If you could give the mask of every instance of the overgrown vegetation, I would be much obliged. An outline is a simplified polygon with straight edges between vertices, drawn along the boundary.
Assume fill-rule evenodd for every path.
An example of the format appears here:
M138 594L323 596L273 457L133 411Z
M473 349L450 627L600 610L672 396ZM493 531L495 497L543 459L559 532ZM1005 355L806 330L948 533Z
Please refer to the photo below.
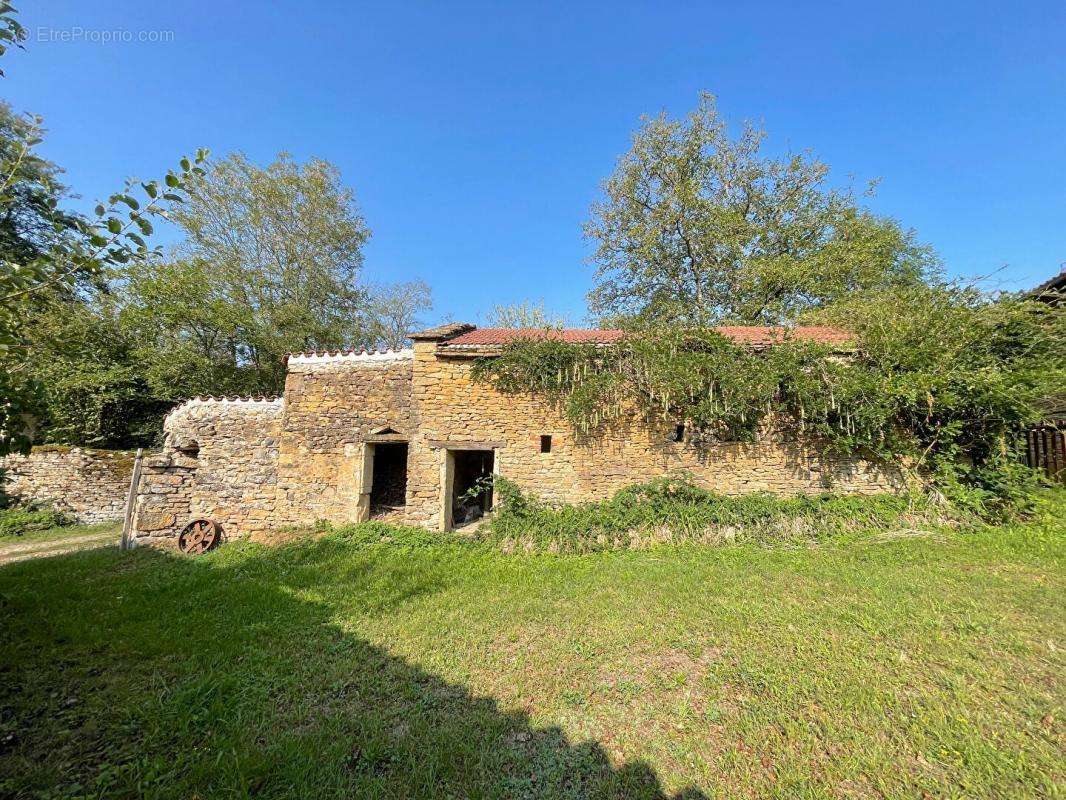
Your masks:
M1020 465L1021 432L1066 407L1066 308L990 294L944 280L935 253L894 221L876 217L859 206L853 193L830 185L827 166L805 154L776 159L760 154L765 132L750 126L731 139L710 95L703 95L696 110L684 120L645 119L593 209L587 232L596 243L597 282L588 300L602 321L625 328L627 337L611 347L569 344L542 337L509 345L500 358L479 362L476 374L506 392L536 392L554 400L578 432L591 437L631 416L684 427L686 440L696 444L774 436L805 436L838 453L889 460L965 508L987 517L1024 510L1038 477ZM735 344L712 330L715 325L793 325L806 323L835 324L854 338L846 352L789 337L759 352Z
M31 505L29 506L15 506L7 508L0 508L0 539L11 537L21 537L26 535L74 525L75 521L71 516L50 506L44 505Z
M975 291L948 285L925 286L856 295L823 310L822 320L847 325L855 340L849 351L785 337L781 343L759 351L733 343L712 329L647 324L633 327L622 341L607 348L536 338L508 345L500 357L479 361L474 374L506 392L538 392L554 401L577 430L590 437L632 417L684 426L687 440L698 445L718 441L749 440L768 435L810 437L832 451L892 461L964 507L987 516L1021 508L1037 479L1020 461L1021 432L1042 420L1049 408L1066 401L1066 313L1041 304L1011 299L989 300Z
M593 552L614 549L638 549L661 544L750 542L778 546L803 546L863 531L911 530L956 523L957 519L946 507L934 505L925 495L880 495L866 496L823 494L781 498L765 492L729 497L704 490L685 475L676 475L625 488L606 501L577 505L549 506L521 491L514 483L497 475L493 481L497 511L478 529L477 537L498 544L504 551Z

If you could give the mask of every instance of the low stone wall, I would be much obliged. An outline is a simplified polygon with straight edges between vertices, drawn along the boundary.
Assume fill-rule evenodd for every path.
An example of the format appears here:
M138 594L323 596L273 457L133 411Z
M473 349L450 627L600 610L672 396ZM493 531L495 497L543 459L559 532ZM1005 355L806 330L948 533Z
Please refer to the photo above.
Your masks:
M134 461L133 452L44 445L34 448L28 456L12 455L0 460L0 467L5 473L5 493L27 502L49 503L73 516L81 523L89 524L122 519Z

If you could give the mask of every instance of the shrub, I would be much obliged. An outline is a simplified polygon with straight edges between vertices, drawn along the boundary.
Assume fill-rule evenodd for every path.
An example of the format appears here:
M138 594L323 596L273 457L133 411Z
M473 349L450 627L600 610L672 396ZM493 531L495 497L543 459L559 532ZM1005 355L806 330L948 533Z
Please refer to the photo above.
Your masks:
M54 528L69 526L74 524L75 520L67 514L50 507L30 507L22 506L0 510L0 537L9 536L21 536L28 533L48 530Z
M501 545L505 550L521 549L560 552L586 552L616 548L639 548L661 543L716 543L746 541L773 544L805 544L863 530L886 530L947 521L945 511L924 495L876 495L868 496L821 494L782 498L764 492L728 497L700 488L686 475L675 475L624 488L607 501L551 508L519 491L510 481L506 489L507 501L497 505L496 513L477 535Z

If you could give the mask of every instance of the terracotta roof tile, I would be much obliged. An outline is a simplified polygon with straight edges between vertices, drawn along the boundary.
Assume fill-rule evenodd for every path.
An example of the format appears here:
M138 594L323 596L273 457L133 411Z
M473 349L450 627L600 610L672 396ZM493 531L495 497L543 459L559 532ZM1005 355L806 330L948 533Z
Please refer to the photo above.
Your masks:
M625 332L614 329L566 329L560 330L493 328L478 328L449 339L442 345L446 347L469 347L500 346L524 339L550 339L573 343L610 344L623 338ZM719 326L715 330L739 344L745 344L757 347L773 344L791 338L828 344L843 344L854 338L844 330L823 326L800 326L792 328L753 326Z
M535 339L550 339L573 343L609 343L617 341L624 335L622 330L586 329L566 329L562 330L527 328L477 328L450 339L446 342L446 346L504 345L518 340Z

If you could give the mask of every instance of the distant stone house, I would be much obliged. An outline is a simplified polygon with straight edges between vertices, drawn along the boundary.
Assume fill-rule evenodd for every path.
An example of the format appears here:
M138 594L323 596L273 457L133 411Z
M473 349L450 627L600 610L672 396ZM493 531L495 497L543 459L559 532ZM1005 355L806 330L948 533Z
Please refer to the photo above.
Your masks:
M623 335L613 330L519 331L452 324L412 334L413 348L386 352L301 353L289 356L284 396L276 399L194 399L174 409L165 420L165 450L147 459L137 500L134 527L139 539L170 541L190 518L215 518L230 538L289 524L360 522L380 513L393 521L447 531L491 504L491 493L472 497L467 493L480 477L498 473L548 502L571 503L605 498L624 486L676 471L687 471L702 485L723 493L763 491L785 494L833 489L861 493L891 491L903 484L900 474L886 465L829 456L808 442L783 441L769 437L762 442L700 445L685 441L672 424L633 419L596 436L577 436L553 405L539 396L503 394L471 376L474 359L492 356L520 336L549 335L568 341L610 345ZM782 329L735 327L719 331L747 347L769 347L782 336ZM795 328L790 335L842 345L848 336L834 328Z

